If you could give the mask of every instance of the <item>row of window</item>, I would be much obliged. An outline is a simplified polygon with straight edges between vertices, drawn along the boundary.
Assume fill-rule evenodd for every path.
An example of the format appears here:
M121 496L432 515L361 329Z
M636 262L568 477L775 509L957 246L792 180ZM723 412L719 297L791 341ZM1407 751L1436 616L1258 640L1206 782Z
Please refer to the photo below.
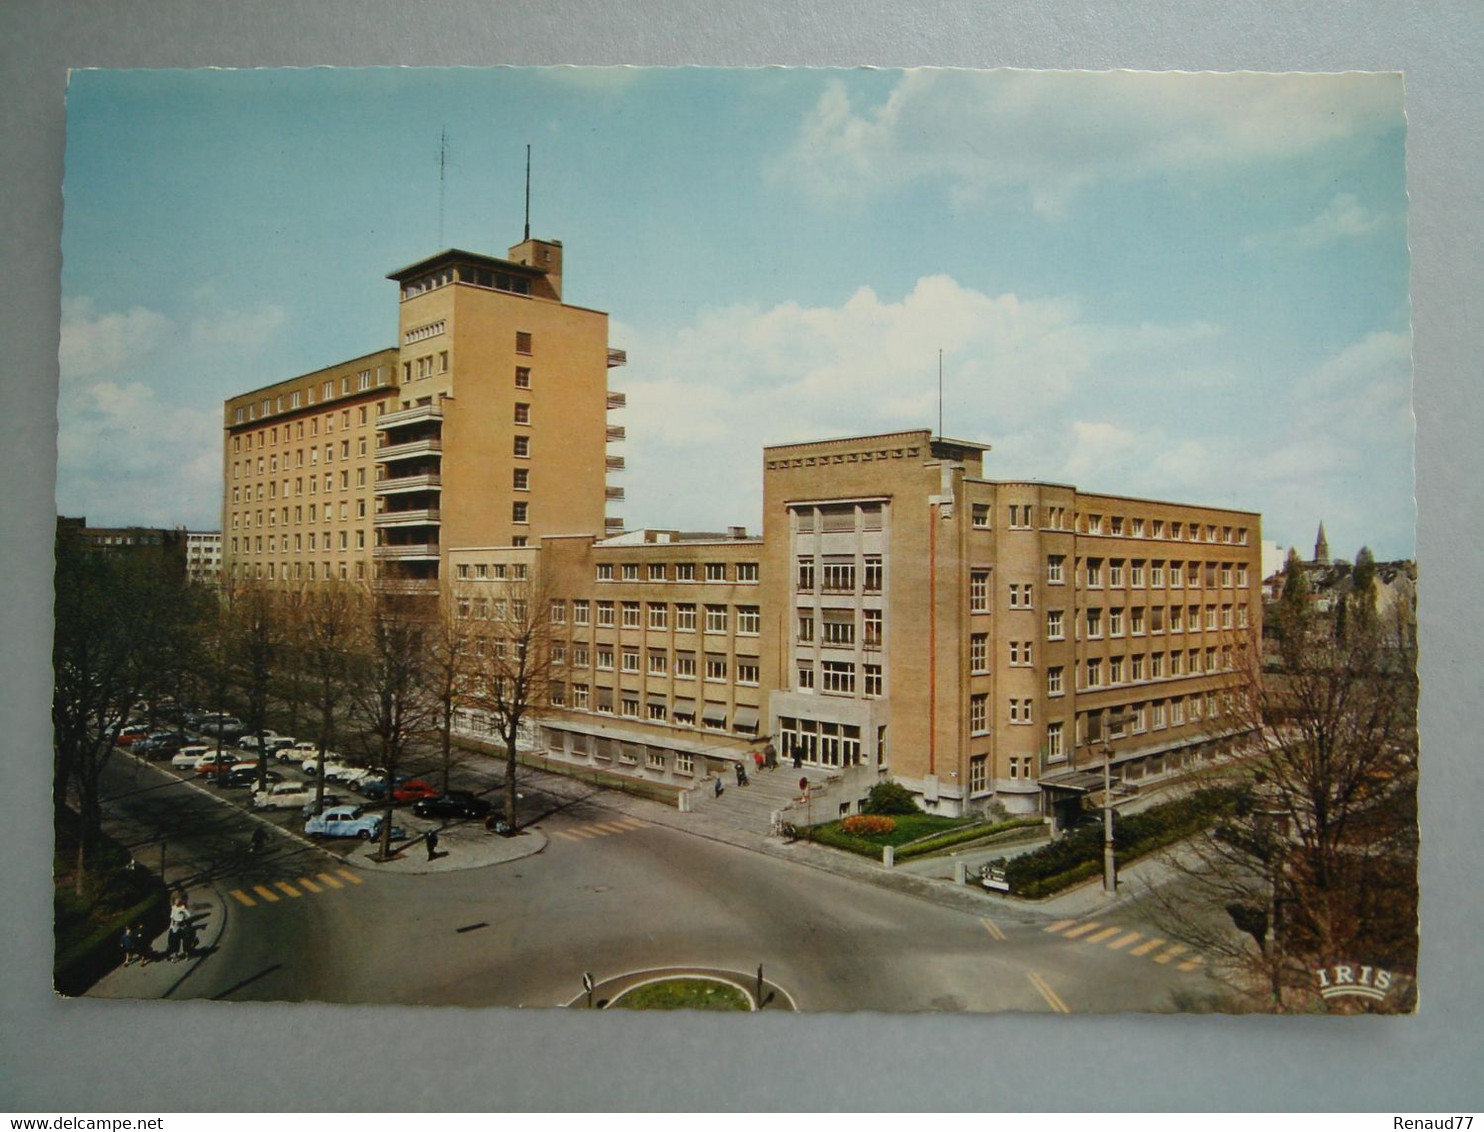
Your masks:
M616 714L622 717L683 726L700 726L708 730L728 731L728 709L724 703L704 701L698 713L695 701L681 698L671 701L655 692L645 694L586 684L567 685L559 681L548 683L548 698L551 706L604 714ZM740 733L753 735L757 734L759 713L756 707L737 705L731 728Z
M614 648L611 644L590 646L584 643L555 642L550 647L551 665L575 668L592 667L602 671L617 671L663 678L674 677L681 680L695 680L703 672L705 682L726 683L730 678L740 685L757 686L761 680L758 658L741 656L732 661L723 653L706 653L698 657L695 651L676 650L673 659L665 649Z
M332 541L332 531L325 530L320 538L312 531L306 534L298 533L293 534L293 552L337 549L343 551L351 549L349 538L352 533L345 530L338 531L338 540ZM274 535L266 536L266 550L264 536L243 537L239 546L239 538L231 537L231 553L235 555L241 553L271 554L290 552L289 535L285 533L281 539ZM357 529L354 533L354 549L361 550L366 548L366 531Z
M1148 654L1147 673L1144 653L1129 657L1127 666L1124 657L1090 658L1085 661L1083 687L1094 688L1120 684L1234 670L1235 659L1232 646L1226 645L1219 648L1194 649ZM1048 692L1058 694L1062 691L1061 668L1048 668Z
M569 754L566 743L570 739L570 755L610 762L617 758L619 764L637 766L643 754L645 766L651 770L664 771L668 760L672 761L671 769L677 774L690 775L694 773L694 756L690 753L644 744L628 743L602 736L592 736L577 732L565 732L557 729L543 728L548 750L559 756Z
M353 571L356 580L365 580L365 562L348 563L343 561L333 564L328 561L321 563L296 561L279 563L232 563L229 572L231 579L280 580L284 581L349 580Z
M231 500L233 504L259 502L276 500L281 497L287 499L297 496L314 495L336 491L336 478L333 472L324 472L322 479L318 473L309 475L307 491L304 477L295 477L291 488L290 480L260 482L243 486L233 485ZM351 487L351 477L348 469L340 473L338 478L339 490L348 491ZM357 468L354 480L355 487L362 488L366 485L366 468Z
M1177 520L1134 518L1127 520L1122 515L1105 517L1101 514L1073 515L1073 524L1068 526L1065 506L1047 506L1043 512L1042 530L1077 530L1084 534L1183 541L1248 545L1248 528ZM1007 526L1011 529L1033 530L1036 510L1033 504L1018 503L1007 505ZM975 528L988 529L992 526L992 510L988 503L973 503L971 507L971 522Z
M233 438L233 452L253 451L255 438L257 448L262 449L271 445L296 441L305 439L306 419L259 429L255 432L245 432ZM307 418L309 438L319 436L321 420L327 435L335 431L336 413L333 411ZM340 411L339 417L342 430L351 428L352 410L347 408ZM356 410L358 423L363 426L368 423L369 406L361 405ZM363 371L363 375L369 380L369 371ZM382 411L382 406L378 405L378 416ZM291 407L299 408L296 401ZM333 383L326 382L327 388Z
M287 526L290 522L290 508L286 505L279 508L270 508L266 510L231 512L231 529L238 529L240 517L242 528L283 525ZM321 509L319 504L309 503L307 512L309 524L320 521L331 522L335 517L334 504L326 501ZM305 506L297 503L293 508L293 523L300 524L305 523ZM359 499L355 501L355 518L364 519L367 513L367 500ZM348 499L339 502L338 517L341 521L348 520L350 513Z
M1248 565L1243 563L1170 560L1167 573L1165 560L1153 560L1148 563L1148 585L1154 588L1165 588L1167 575L1169 588L1201 588L1204 577L1204 588L1216 588L1218 584L1223 588L1248 586ZM1088 558L1078 564L1078 578L1087 588L1101 588L1104 584L1104 564L1108 588L1122 588L1126 583L1133 588L1145 588L1145 560ZM1047 582L1058 583L1063 581L1064 556L1048 556Z
M712 583L734 582L754 585L759 579L758 562L708 562L701 564L703 572L698 575L697 562L651 562L643 565L642 580L652 582L694 582L702 580ZM597 582L641 582L641 563L618 563L616 572L614 563L598 563L595 568Z
M731 607L721 604L668 603L577 599L552 599L550 611L551 622L559 625L567 623L569 611L572 625L667 631L672 627L678 632L694 632L702 622L707 634L726 634L734 616L729 610L734 609L736 632L741 635L758 635L761 626L760 607L749 605Z
M799 557L796 564L795 586L796 592L807 593L816 591L816 581L820 592L845 594L860 592L873 593L883 589L884 569L882 556L867 554L858 562L854 556L828 555L821 557ZM859 577L860 583L859 592L856 583Z
M826 647L855 648L858 642L866 649L881 649L883 642L883 612L878 609L866 609L859 611L859 621L854 609L827 609L818 610L802 609L796 613L796 639L801 644L812 644L816 642L816 623L818 627L818 642Z
M252 459L233 462L233 480L246 476L274 474L280 472L280 458L275 455L269 458L258 457L255 463ZM282 461L282 470L287 471L291 468L301 468L305 466L305 450L301 449L295 453L296 459L291 463L286 452ZM321 448L311 447L308 451L309 459L308 463L311 467L319 465ZM343 441L340 447L340 460L347 461L351 460L350 441ZM325 465L335 461L334 445L328 444L323 449ZM358 444L357 456L364 457L367 453L367 440L361 437ZM358 483L365 484L365 468L359 470ZM330 490L328 477L332 473L326 472L326 490ZM288 495L288 483L284 480L284 492Z
M1210 631L1248 628L1250 620L1247 605L1228 604L1204 606L1204 622L1201 606L1135 607L1126 611L1123 607L1108 608L1106 620L1103 607L1091 607L1079 616L1078 633L1088 639L1099 639L1104 636L1105 624L1107 636L1142 635L1146 633L1170 633ZM1064 633L1062 611L1047 611L1047 639L1062 639Z
M817 664L808 658L797 661L795 689L802 691L818 691L829 695L855 696L857 691L857 673L860 677L860 694L866 698L878 698L884 695L883 666L873 663L858 664L848 661L824 660Z
M277 413L297 410L303 405L315 404L315 387L311 383L302 393L298 390L235 408L234 413L234 424L241 424ZM358 372L354 379L354 390L359 393L372 389L372 374L369 368ZM327 401L335 396L335 380L326 378L320 386L320 401ZM340 378L340 395L345 396L352 392L352 377L347 375ZM387 385L386 366L377 366L376 387ZM362 408L361 424L367 421ZM259 442L261 446L263 435L259 432ZM301 422L299 436L303 435Z
M450 368L449 352L445 350L438 353L435 366L435 358L431 354L402 362L404 383L428 378L437 373L447 373Z

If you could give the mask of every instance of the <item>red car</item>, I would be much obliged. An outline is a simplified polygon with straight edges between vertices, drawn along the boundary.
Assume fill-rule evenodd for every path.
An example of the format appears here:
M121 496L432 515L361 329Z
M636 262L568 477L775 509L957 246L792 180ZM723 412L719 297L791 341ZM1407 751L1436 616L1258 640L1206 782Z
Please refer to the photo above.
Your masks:
M240 766L250 765L232 755L224 753L217 758L204 759L196 766L196 777L214 777ZM256 763L251 764L255 767Z
M418 779L409 779L394 788L392 795L394 803L399 804L413 803L438 796L438 791L425 781Z

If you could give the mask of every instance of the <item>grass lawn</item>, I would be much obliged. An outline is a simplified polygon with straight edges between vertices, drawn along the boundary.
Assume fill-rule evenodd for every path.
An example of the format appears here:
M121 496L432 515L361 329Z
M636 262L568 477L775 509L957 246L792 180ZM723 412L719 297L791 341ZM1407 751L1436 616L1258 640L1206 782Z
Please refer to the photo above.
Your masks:
M812 839L827 845L870 856L879 856L882 847L888 845L897 846L936 834L951 831L973 823L979 819L957 818L919 813L903 815L890 815L897 827L890 832L882 834L849 834L842 831L836 821L813 827Z
M646 984L623 993L610 1004L610 1008L645 1010L664 1010L693 1009L713 1011L751 1011L751 1004L746 995L733 985L704 977L697 976L674 978Z

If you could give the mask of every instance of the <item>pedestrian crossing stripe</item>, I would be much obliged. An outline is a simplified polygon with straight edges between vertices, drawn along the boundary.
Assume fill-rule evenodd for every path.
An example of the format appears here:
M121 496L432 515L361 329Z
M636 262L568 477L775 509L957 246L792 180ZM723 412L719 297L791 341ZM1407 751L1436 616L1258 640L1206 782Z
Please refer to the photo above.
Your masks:
M1172 945L1163 953L1155 957L1154 962L1161 964L1167 964L1183 952L1189 950L1186 945L1176 943Z
M648 827L649 823L630 817L621 820L594 822L564 830L554 831L554 835L567 841L583 841L606 836L630 832Z
M255 906L257 902L250 896L240 889L235 889L230 892L231 895L246 907L251 907Z
M337 875L351 882L352 884L359 885L363 883L362 879L357 876L352 872L346 869L336 869Z
M1101 926L1099 922L1095 921L1090 921L1064 933L1064 938L1076 938L1093 931Z
M1115 926L1104 929L1094 934L1087 936L1083 942L1094 944L1103 942L1113 936L1118 935L1122 928Z
M321 891L320 887L307 877L302 877L297 879L297 884L311 893L317 893Z
M1157 937L1131 950L1130 954L1142 956L1154 950L1169 941L1162 938Z
M996 940L1003 941L1007 939L1003 930L991 920L981 916L981 922L991 937Z
M321 873L316 875L319 881L330 887L338 889L344 887L343 883L327 873Z
M282 881L275 882L277 888L288 896L296 898L302 897L303 894L290 883Z
M1118 950L1141 938L1141 933L1132 931L1119 938L1108 942L1106 946L1111 949Z
M1177 970L1184 972L1192 971L1203 965L1204 961L1203 957L1197 956L1179 964Z
M1049 933L1054 933L1059 932L1075 923L1075 920L1069 919L1057 921L1046 926L1043 930Z
M281 898L270 889L262 885L254 885L253 891L268 902L278 902Z

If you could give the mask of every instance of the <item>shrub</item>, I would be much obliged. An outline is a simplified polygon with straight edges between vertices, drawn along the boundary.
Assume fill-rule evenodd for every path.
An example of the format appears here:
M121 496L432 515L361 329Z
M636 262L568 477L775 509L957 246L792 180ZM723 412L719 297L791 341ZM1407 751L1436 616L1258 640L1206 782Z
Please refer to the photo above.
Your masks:
M917 814L919 809L910 791L898 783L888 780L874 785L869 791L862 812L866 814Z
M871 835L892 833L896 828L896 822L890 817L873 813L864 813L846 817L839 822L839 827L842 832L853 835Z

